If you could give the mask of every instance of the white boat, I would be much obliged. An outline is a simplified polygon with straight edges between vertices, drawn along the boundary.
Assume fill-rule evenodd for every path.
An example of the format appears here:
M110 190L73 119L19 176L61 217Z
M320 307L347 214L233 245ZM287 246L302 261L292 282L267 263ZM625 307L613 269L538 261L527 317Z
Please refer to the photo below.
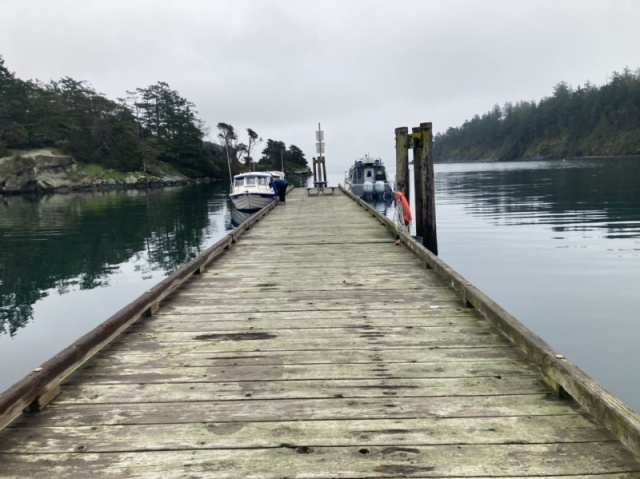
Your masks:
M248 213L257 211L264 207L273 201L275 194L274 189L269 185L271 181L285 176L283 172L271 171L267 172L250 172L237 175L233 177L233 182L231 186L231 190L230 197L235 207L238 211Z
M345 174L345 187L355 195L362 198L383 200L393 198L394 192L394 183L388 179L385 166L380 158L372 158L367 155L363 158L357 159Z

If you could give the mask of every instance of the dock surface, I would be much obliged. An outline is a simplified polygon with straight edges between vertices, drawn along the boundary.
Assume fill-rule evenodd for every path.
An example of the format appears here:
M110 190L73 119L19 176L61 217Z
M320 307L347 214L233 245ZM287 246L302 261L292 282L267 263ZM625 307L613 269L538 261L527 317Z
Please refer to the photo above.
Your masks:
M556 398L540 380L540 370L473 308L465 307L455 292L402 245L371 215L339 191L331 196L310 196L300 188L242 236L233 247L168 298L154 316L141 319L64 382L61 395L40 413L24 415L0 432L0 478L238 478L537 477L640 478L640 461L575 401Z

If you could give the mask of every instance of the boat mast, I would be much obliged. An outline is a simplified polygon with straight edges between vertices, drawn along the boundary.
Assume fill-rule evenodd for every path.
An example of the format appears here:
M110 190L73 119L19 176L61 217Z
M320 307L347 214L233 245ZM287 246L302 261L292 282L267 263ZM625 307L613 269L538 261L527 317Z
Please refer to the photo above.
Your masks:
M230 182L230 188L233 184L233 180L231 168L231 163L228 149L228 145L225 145L225 149L228 163L228 167Z

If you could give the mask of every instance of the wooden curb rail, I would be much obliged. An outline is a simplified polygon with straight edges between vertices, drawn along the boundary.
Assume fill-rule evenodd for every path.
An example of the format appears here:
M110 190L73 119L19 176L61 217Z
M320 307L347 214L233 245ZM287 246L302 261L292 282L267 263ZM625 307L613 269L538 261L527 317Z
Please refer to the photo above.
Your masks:
M528 356L540 369L542 381L548 385L555 394L561 397L568 396L572 398L590 413L636 455L640 455L640 418L637 414L576 366L567 360L547 343L449 266L409 235L401 232L399 237L407 246L428 268L432 269L457 292L465 306L473 307L492 323L494 327ZM374 216L390 231L398 235L394 222L381 214L373 207L340 186L341 190Z
M277 204L275 199L266 206L199 255L114 314L104 322L53 357L0 395L0 429L4 428L25 411L32 412L41 410L60 393L60 382L118 336L124 330L141 317L151 315L158 310L161 301L194 275L204 272L206 265L229 249L239 237L272 210Z

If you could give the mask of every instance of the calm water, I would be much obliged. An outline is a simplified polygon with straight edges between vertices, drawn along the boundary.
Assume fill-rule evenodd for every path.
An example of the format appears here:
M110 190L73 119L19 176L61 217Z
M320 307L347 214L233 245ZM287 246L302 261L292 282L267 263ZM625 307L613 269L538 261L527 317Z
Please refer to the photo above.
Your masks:
M84 193L38 197L24 196L7 197L4 204L0 202L0 391L5 389L110 316L219 239L232 227L226 185L204 185L143 191L133 190L124 192Z
M640 232L640 158L468 165L439 165L436 171L438 237L439 256L569 359L634 409L640 412Z
M639 347L640 328L640 159L556 161L552 162L436 165L436 179L439 253L445 261L631 407L640 411ZM231 228L231 211L225 184L158 190L7 198L0 208L0 391L7 387L98 324L201 251L218 240ZM331 185L341 182L347 166L328 172ZM391 215L389 204L376 205Z

